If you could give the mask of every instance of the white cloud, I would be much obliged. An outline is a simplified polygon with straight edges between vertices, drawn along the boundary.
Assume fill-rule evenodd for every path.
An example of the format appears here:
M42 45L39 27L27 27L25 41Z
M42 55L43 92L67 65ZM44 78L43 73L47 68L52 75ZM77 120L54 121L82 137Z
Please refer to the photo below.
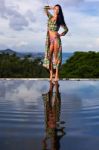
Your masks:
M95 42L95 46L96 44L99 48L99 38L96 38L94 42Z
M7 5L6 1L4 0L3 1L1 0L1 2L0 6L1 10L0 13L2 18L10 20L9 21L9 27L10 27L15 30L23 30L25 26L28 26L28 22L25 17L25 16L21 14L18 10L15 9L17 8Z
M35 83L35 81L32 82L28 80L24 81L13 80L7 81L6 82L2 80L1 82L0 80L0 91L2 91L2 93L0 93L2 97L3 100L10 100L19 102L17 101L20 100L18 101L23 100L24 102L31 101L31 97L32 99L32 101L35 102L36 105L38 103L38 99L42 97L42 93L46 90L45 89L47 90L47 86L46 83L43 85L42 86L42 81L39 81ZM45 87L46 85L46 88L43 87ZM35 85L36 83L36 87Z
M30 1L24 0L13 0L15 1L9 0L0 0L0 17L1 15L0 22L0 33L3 32L0 35L0 45L5 45L6 47L10 45L10 47L16 50L21 50L29 51L30 49L35 51L44 51L45 47L45 43L47 24L47 18L44 12L43 7L43 6L47 4L48 3L44 0L28 0ZM81 8L85 6L88 6L85 8L90 8L90 5L83 0L65 0L60 2L60 0L50 1L48 2L52 5L59 3L62 6L64 15L69 31L66 36L62 38L63 51L67 51L84 50L86 51L91 50L95 50L99 51L98 46L99 48L98 43L96 39L98 39L99 27L98 29L99 23L99 19L98 15L96 16L91 13L89 13L87 9L85 10L79 8ZM19 44L17 47L17 43L23 43L25 42L27 44ZM79 7L76 6L79 5Z
M17 43L17 47L29 45L28 44L26 41L22 41Z
M69 9L65 11L67 23L69 28L69 32L71 33L71 36L67 37L67 39L64 38L63 42L65 43L65 47L68 47L69 49L80 50L88 51L89 50L94 50L99 51L98 46L94 43L96 42L94 42L97 37L99 37L99 27L98 29L99 21L99 17L97 16L91 16L87 14L86 16L86 14L79 11L72 10L72 13Z
M99 2L99 0L85 0L85 2Z

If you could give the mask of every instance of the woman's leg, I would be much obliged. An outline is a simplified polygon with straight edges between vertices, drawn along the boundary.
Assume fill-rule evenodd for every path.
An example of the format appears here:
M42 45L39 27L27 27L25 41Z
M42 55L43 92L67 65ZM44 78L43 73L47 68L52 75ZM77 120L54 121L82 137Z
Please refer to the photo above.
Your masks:
M58 65L59 61L58 58L59 46L58 39L56 39L54 43L54 54L56 67L55 80L58 80L59 78L59 72Z
M53 72L52 59L53 54L54 46L52 42L50 45L50 59L49 57L50 61L50 65L49 69L50 73L50 80L52 80L53 74Z

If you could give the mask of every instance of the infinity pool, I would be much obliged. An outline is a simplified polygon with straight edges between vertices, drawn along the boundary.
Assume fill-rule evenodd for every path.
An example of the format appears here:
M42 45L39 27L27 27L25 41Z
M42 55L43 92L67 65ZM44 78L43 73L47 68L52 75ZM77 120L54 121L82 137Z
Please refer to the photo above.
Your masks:
M89 80L88 81L66 80L62 81L61 79L58 83L53 84L46 80L15 80L0 80L0 150L94 150L99 150L99 81Z

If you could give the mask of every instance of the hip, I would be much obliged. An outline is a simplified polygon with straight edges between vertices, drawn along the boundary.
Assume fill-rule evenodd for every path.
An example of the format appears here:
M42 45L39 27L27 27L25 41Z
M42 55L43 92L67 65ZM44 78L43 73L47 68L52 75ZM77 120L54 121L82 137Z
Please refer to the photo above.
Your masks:
M58 38L59 37L59 33L56 31L50 31L49 29L49 37L52 38Z

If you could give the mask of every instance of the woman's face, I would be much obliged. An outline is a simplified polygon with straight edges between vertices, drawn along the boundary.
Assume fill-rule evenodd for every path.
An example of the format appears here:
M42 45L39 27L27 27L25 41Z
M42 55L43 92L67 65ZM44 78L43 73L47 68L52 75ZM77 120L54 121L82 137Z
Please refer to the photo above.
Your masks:
M54 8L54 13L57 14L59 13L59 8L60 7L56 6Z

